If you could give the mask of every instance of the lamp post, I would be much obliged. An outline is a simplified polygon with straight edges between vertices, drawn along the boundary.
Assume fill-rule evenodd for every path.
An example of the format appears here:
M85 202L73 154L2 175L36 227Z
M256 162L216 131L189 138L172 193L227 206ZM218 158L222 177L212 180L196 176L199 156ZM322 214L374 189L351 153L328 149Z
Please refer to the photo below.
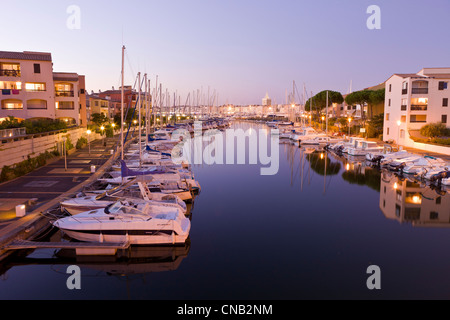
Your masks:
M87 130L88 140L89 151L89 155L91 155L90 144L90 136L92 132L91 130Z
M104 132L105 128L104 126L101 126L101 129L100 127L103 139L103 145L107 144L106 143L104 136Z
M323 128L325 117L323 116L321 117L322 123L321 128L322 126L322 132L324 129Z
M352 118L350 117L348 118L349 126L349 137L351 133L351 126Z

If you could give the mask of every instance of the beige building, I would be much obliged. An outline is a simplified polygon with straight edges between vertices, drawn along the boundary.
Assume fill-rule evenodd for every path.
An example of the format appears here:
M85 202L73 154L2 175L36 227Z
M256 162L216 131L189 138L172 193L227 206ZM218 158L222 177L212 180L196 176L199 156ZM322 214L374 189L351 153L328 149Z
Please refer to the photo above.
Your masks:
M73 73L54 73L51 53L33 52L12 52L0 51L0 99L1 103L0 120L10 116L23 120L39 118L60 119L78 125L86 125L85 84L84 76Z
M450 114L449 102L450 96L450 68L425 68L417 73L407 74L393 74L386 82L384 141L392 140L403 146L414 146L413 142L410 138L411 134L419 131L425 124L443 122L448 128L450 124L449 120Z

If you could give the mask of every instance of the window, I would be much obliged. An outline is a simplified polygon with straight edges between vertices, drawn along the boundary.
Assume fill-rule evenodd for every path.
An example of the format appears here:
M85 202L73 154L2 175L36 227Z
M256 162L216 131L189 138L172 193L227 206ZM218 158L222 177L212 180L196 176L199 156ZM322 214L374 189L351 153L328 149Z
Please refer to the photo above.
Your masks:
M21 75L20 68L20 64L16 63L2 63L4 64L0 64L0 76L15 77L20 77Z
M427 122L427 116L425 115L411 115L410 118L410 122L413 123L423 123Z
M47 102L46 100L42 100L34 99L32 100L28 100L27 103L27 109L35 109L33 110L40 109L47 109Z
M386 121L389 121L390 119L390 115L388 112L386 115Z
M34 73L36 74L40 74L41 72L40 64L34 64Z
M389 87L389 92L393 91L392 90L392 84L390 84Z
M448 88L448 82L446 82L440 81L438 86L438 90L444 90Z
M387 131L387 135L391 134L390 133L390 128L388 126Z
M442 121L440 121L444 124L448 123L447 122L447 115L442 115Z
M434 211L430 212L430 220L438 220L439 216L439 213L437 212L432 212Z
M441 198L440 196L436 198L436 204L439 205L441 204L442 196Z
M407 94L408 92L408 81L407 83L406 81L402 83L402 94Z
M9 81L0 81L0 90L8 89L11 90L21 90L22 88L22 84L21 82Z
M406 116L401 116L401 121L402 123L406 123Z
M74 110L74 102L72 101L58 101L60 102L56 102L56 109L63 110Z
M402 99L401 106L401 111L407 111L408 101L408 99Z
M26 83L25 85L26 91L32 91L30 92L37 91L46 91L46 87L45 83Z
M448 98L443 98L443 101L442 106L444 107L448 107Z
M23 105L22 101L18 100L6 100L2 101L2 109L5 110L23 110Z
M405 137L405 130L403 129L401 130L400 131L400 138L404 139Z
M390 108L391 104L391 99L389 99L388 101L388 105Z

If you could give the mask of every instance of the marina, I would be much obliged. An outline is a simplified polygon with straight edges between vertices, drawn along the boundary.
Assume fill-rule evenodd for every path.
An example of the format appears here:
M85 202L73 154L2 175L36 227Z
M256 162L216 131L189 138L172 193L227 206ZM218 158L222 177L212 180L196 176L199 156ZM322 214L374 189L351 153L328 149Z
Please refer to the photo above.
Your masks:
M2 3L4 31L0 53L0 300L108 301L141 300L164 316L220 318L231 316L291 316L300 312L299 301L328 300L449 300L449 256L445 250L450 238L450 45L445 34L450 1L429 5L419 1L386 1L376 4L353 1L129 1L115 4L92 1L54 4L25 0Z
M289 298L306 299L318 297L337 298L399 298L442 297L446 295L445 290L428 290L431 281L442 281L435 278L413 278L416 268L409 268L411 259L419 254L428 257L417 266L431 275L437 273L447 263L439 251L428 250L432 242L448 239L450 195L446 186L427 182L421 178L396 172L374 165L364 157L346 155L321 146L299 146L295 142L280 141L280 172L272 176L260 176L258 165L192 165L192 171L202 190L189 205L188 217L191 227L188 240L175 246L134 246L125 237L108 239L107 234L95 242L73 242L55 224L45 241L14 241L8 245L15 253L6 260L4 273L8 279L1 284L12 289L5 298L27 295L14 284L17 272L39 268L48 282L57 286L59 276L54 278L51 266L80 265L84 273L83 282L85 286L99 288L90 292L87 298L124 298L125 291L105 292L103 283L106 270L119 268L123 261L128 261L128 267L106 282L118 286L124 278L130 287L126 298L144 297L148 299L203 299L207 298L222 299L232 296L238 299L280 299ZM396 286L387 286L375 296L364 288L366 267L376 262L389 272L388 278ZM266 131L268 141L272 138L267 125L245 121L232 121L230 127L256 133L260 129ZM61 288L41 294L40 298L52 298L61 294L68 298L74 295ZM176 250L186 253L180 261L175 254L168 260L154 252L170 252ZM152 289L133 279L137 276L151 279ZM413 291L399 290L400 286L415 286ZM445 262L439 265L429 263L439 258ZM146 266L134 259L136 255L141 256ZM166 290L169 284L179 290ZM163 260L167 267L160 268ZM237 178L240 186L234 186ZM195 289L187 289L195 283ZM238 278L240 285L234 285ZM412 246L414 251L405 249Z

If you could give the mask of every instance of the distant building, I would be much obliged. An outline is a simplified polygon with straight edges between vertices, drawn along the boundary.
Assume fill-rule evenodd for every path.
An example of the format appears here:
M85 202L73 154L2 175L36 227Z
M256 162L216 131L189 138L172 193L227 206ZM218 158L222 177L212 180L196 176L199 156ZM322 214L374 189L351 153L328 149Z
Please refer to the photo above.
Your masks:
M87 125L85 95L85 78L75 73L54 73L51 53L33 52L12 52L0 51L0 99L1 103L0 120L10 116L21 120L39 118L60 119L69 123L83 126Z
M406 146L411 145L410 136L421 129L425 124L442 122L449 128L449 122L450 110L449 106L450 90L449 86L450 78L450 68L425 68L417 73L407 74L393 74L386 82L385 115L384 134L383 139L387 141L391 140Z
M265 98L263 98L262 102L262 106L263 106L267 107L272 106L272 101L269 96L267 92Z

